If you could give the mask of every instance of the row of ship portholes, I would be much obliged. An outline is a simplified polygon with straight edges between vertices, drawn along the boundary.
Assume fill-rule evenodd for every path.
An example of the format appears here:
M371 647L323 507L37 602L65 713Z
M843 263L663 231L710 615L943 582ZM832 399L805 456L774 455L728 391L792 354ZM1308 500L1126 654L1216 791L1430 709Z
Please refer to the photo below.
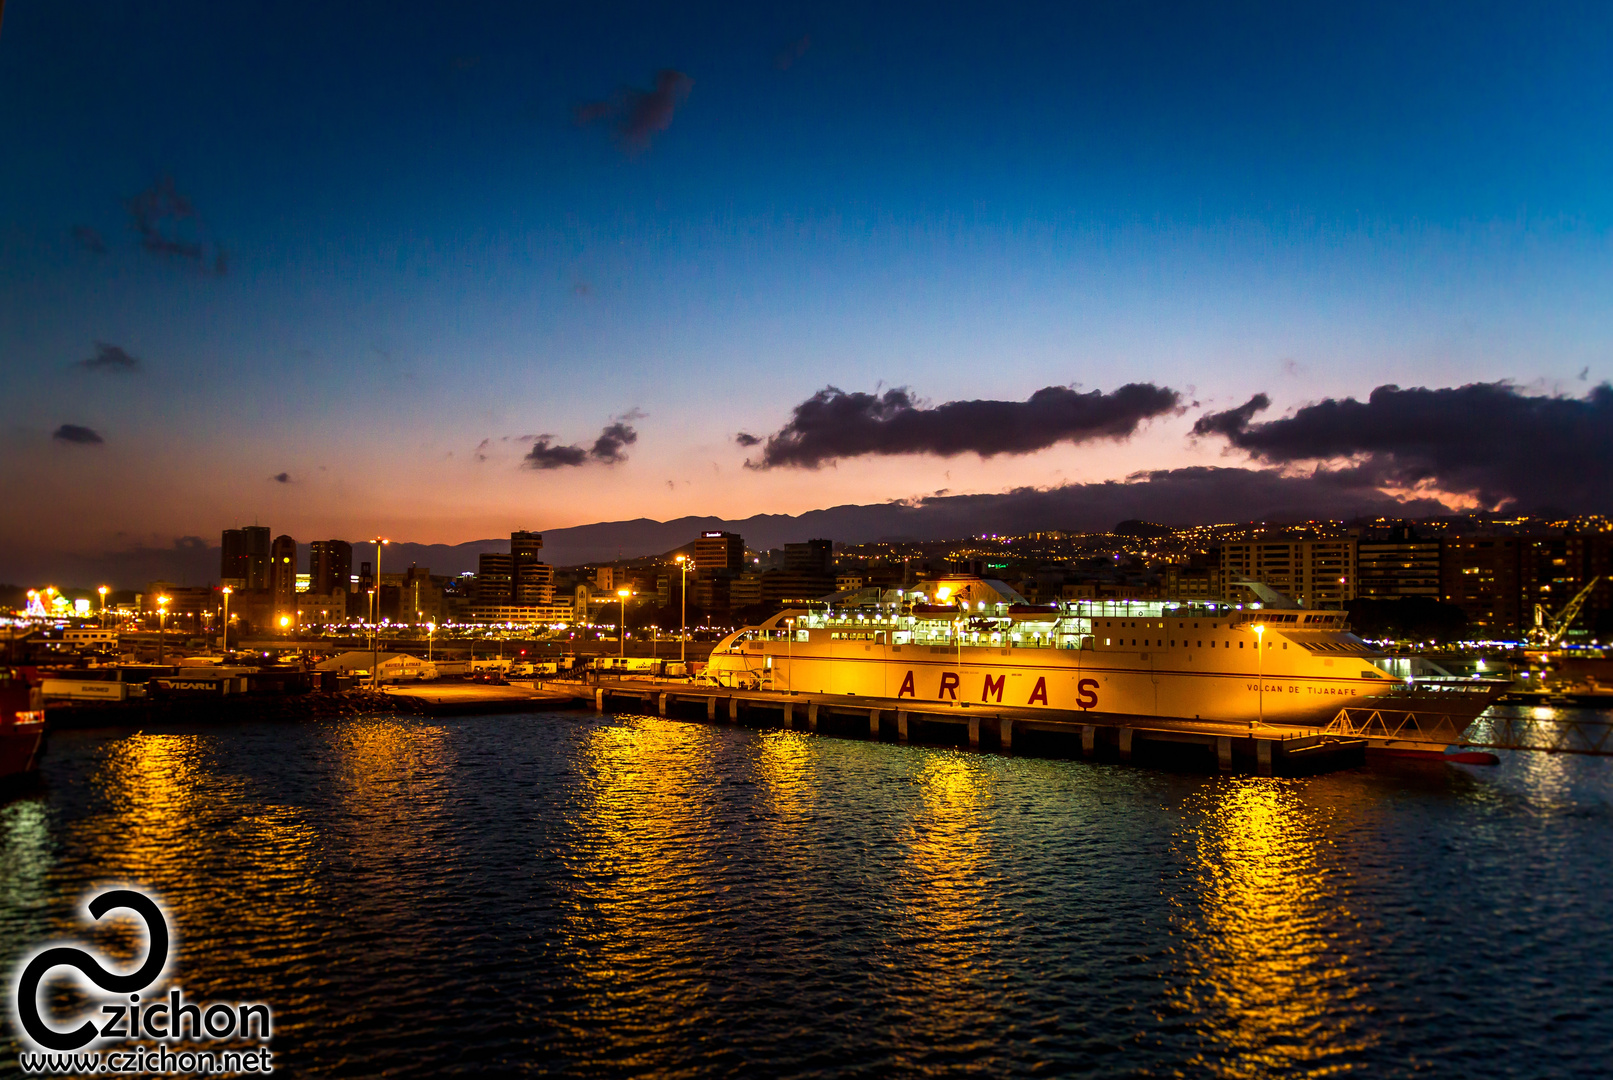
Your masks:
M1163 639L1152 641L1144 638L1141 642L1141 647L1165 647L1166 643ZM1103 643L1108 646L1114 643L1122 647L1126 647L1126 639L1120 639L1117 644L1106 638ZM1130 639L1130 646L1134 647L1139 645L1138 639ZM1171 639L1168 646L1174 649L1177 645L1176 639ZM1204 644L1202 640L1197 640L1194 647L1203 648ZM1245 643L1240 641L1237 646L1240 650L1245 647ZM1273 648L1277 643L1271 642L1266 645L1268 649ZM1232 648L1232 643L1223 643L1223 648ZM1212 640L1209 647L1216 648L1216 642ZM1286 642L1282 644L1282 649L1286 650L1287 646ZM1185 639L1182 644L1186 647Z

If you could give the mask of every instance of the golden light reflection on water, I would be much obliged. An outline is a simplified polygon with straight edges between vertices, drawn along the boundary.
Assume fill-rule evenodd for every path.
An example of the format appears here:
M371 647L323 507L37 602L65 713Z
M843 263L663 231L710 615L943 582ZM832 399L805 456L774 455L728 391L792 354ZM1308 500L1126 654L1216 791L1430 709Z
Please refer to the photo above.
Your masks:
M983 758L955 753L928 753L916 777L920 798L912 816L897 836L906 853L897 888L905 907L901 954L914 997L912 1014L907 1021L910 1045L896 1056L916 1069L933 1046L957 1048L993 1028L1000 1003L996 995L985 991L992 951L985 929L998 918L985 913L993 898L987 868L991 853L986 827L993 803L991 777Z
M634 987L652 973L686 966L688 957L710 952L697 946L700 936L717 933L710 920L718 899L712 875L701 865L711 844L710 784L723 771L715 768L717 731L707 727L634 717L616 717L619 722L596 727L585 736L578 762L584 775L566 817L571 836L561 855L569 874L562 895L561 936L569 955L567 969L576 993L624 1009ZM662 981L657 1006L668 1028L676 1028L693 1009L705 981L698 977Z
M63 845L77 851L79 865L91 867L97 887L123 883L155 892L170 913L178 960L188 941L205 948L207 935L221 927L250 939L285 929L285 920L297 907L298 894L311 887L316 831L299 809L255 800L248 779L222 771L213 757L215 735L140 732L108 744L86 782L102 798L102 811L71 822L64 827ZM141 950L126 933L108 946L113 957L132 960ZM224 973L198 967L190 971L184 985L202 990ZM242 887L243 880L276 900L274 904L251 903ZM82 934L75 911L57 930ZM227 816L216 811L225 805L232 810ZM231 988L241 988L238 975Z
M762 800L769 813L762 825L767 835L774 840L787 839L793 835L803 817L814 810L811 799L817 789L816 758L807 736L789 731L766 731L759 736L754 762L756 779L762 788Z
M1189 827L1176 837L1187 863L1187 896L1174 897L1182 909L1183 962L1188 969L1178 981L1178 1002L1208 1041L1219 1045L1196 1062L1206 1073L1229 1077L1326 1075L1346 1067L1340 1060L1374 1041L1366 1029L1365 985L1356 960L1366 943L1344 903L1349 890L1323 852L1330 831L1324 814L1304 801L1297 786L1288 782L1243 778L1225 779L1206 790L1199 805L1189 806Z

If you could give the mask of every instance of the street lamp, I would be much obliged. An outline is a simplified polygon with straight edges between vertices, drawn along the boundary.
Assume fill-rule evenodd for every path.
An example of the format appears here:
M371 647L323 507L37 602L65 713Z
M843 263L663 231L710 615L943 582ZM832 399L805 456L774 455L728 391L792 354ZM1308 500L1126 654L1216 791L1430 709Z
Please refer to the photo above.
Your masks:
M1255 624L1250 628L1257 634L1257 703L1258 717L1260 726L1264 727L1263 712L1263 635L1266 628L1264 624Z
M167 606L171 601L168 596L158 596L157 601L159 608L159 632L157 664L161 666L164 661L165 622L166 618Z
M376 537L372 541L376 546L376 557L374 575L373 604L374 608L371 627L372 649L372 672L371 679L372 689L378 688L378 635L375 628L379 621L379 610L381 582L381 547L389 543L388 539Z
M104 629L106 624L107 608L107 598L109 591L109 587L103 585L98 588L101 602L101 624Z
M679 554L676 558L682 573L682 581L680 593L680 662L686 663L687 621L687 577L689 558L685 555Z
M617 594L620 599L621 615L619 626L619 633L620 657L625 658L625 607L627 599L632 595L631 590L627 588L617 590Z
M434 642L434 634L436 627L435 623L428 623L428 663L432 663L432 650Z
M225 586L221 589L223 600L223 612L220 650L221 656L228 653L227 638L229 619L229 598L234 590L229 586Z

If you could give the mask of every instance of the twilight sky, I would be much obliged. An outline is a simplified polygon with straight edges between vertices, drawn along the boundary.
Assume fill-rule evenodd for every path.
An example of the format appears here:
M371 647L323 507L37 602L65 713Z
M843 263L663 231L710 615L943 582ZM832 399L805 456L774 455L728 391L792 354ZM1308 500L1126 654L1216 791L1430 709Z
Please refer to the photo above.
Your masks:
M27 552L159 546L255 519L301 538L386 534L434 544L618 518L789 513L846 503L1097 481L1199 465L1310 470L1468 503L1526 498L1518 456L1475 478L1452 462L1512 445L1543 462L1570 462L1613 446L1613 363L1613 8L1586 4L1307 4L783 5L145 3L9 0L0 34L0 490L0 565ZM1548 496L1608 510L1604 471ZM1399 435L1427 421L1445 443L1409 445ZM1450 393L1368 395L1385 384Z

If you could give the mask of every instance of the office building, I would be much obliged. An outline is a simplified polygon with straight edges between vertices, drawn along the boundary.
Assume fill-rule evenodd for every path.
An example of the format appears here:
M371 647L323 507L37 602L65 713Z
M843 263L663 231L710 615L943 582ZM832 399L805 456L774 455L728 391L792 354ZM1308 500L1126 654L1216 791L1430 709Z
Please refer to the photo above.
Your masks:
M271 552L270 530L262 525L223 530L221 544L221 564L220 575L223 583L237 589L255 590L268 589Z
M271 545L268 588L273 596L273 603L278 610L286 611L294 607L296 595L297 561L296 541L288 535L282 535L274 539Z
M1355 597L1357 577L1355 539L1336 540L1265 540L1230 542L1222 546L1221 559L1223 598L1236 604L1259 599L1236 579L1242 578L1262 583L1309 608L1339 608Z
M543 544L541 532L516 531L511 533L511 600L517 606L548 606L554 603L554 570L540 559Z
M741 535L720 531L701 532L694 545L694 569L702 577L717 573L737 574L744 569L744 543Z
M832 577L834 573L833 544L829 539L814 539L800 543L787 543L784 547L784 568L787 572Z
M1520 575L1523 551L1530 541L1517 537L1454 537L1442 541L1441 564L1441 593L1443 602L1459 607L1467 617L1469 631L1476 636L1512 637L1522 628Z
M310 575L309 592L321 595L331 595L338 589L347 592L353 591L352 574L352 544L338 540L314 541L310 546Z
M1421 597L1437 600L1441 593L1440 571L1442 546L1439 540L1421 539L1410 526L1397 526L1388 530L1362 532L1357 541L1357 596L1379 600Z
M505 553L484 553L479 556L475 600L477 606L509 606L513 601L512 593L513 577L513 556Z

